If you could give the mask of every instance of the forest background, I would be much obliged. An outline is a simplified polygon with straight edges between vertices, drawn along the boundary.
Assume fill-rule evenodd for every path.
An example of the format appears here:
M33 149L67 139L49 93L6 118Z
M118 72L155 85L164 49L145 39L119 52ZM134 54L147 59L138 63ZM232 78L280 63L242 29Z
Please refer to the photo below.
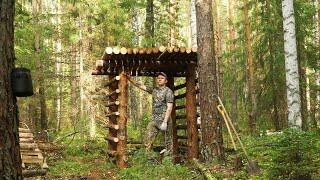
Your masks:
M18 0L16 4L15 31L15 40L16 66L31 68L35 95L31 97L18 99L20 121L28 126L31 130L47 140L53 140L73 132L82 139L88 135L93 139L99 139L107 132L97 124L103 115L103 108L100 102L92 98L100 91L103 83L107 81L106 77L91 76L91 71L96 60L100 58L105 48L109 46L130 47L173 46L185 47L196 46L195 17L194 1L184 0L103 0L86 1L34 0L30 1ZM212 5L213 9L215 48L215 59L218 64L219 92L233 120L242 134L249 135L264 134L268 129L277 131L287 128L287 103L286 95L283 23L281 4L280 0L263 1L259 0L240 1L228 0L215 0ZM319 1L296 0L294 4L296 27L297 46L299 66L302 125L303 130L310 130L319 128L319 107L320 97L319 92L320 22ZM151 98L135 88L129 87L129 120L128 133L131 140L141 140L143 130L150 118ZM152 86L153 78L137 77L138 79ZM249 76L252 69L254 89L249 91ZM252 63L248 63L248 56L252 56ZM253 105L257 109L251 112ZM251 51L247 47L252 47Z

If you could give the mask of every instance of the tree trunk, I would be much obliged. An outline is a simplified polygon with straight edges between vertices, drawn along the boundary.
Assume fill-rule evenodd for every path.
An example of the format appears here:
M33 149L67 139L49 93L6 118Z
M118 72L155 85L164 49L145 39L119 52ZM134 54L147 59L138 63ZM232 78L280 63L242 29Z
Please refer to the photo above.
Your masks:
M302 128L303 130L307 130L308 126L307 124L308 114L307 106L306 87L306 65L304 43L304 38L297 38L297 52L298 62L299 80L300 95L301 101L301 110Z
M35 56L37 64L38 73L39 91L40 112L40 123L41 139L45 140L45 130L47 130L47 110L45 94L45 87L44 74L42 73L44 68L41 58L41 46L40 48L41 40L41 26L39 18L40 13L41 15L42 1L40 0L33 0L32 3L33 22L35 27L36 27L35 34L34 46L35 52Z
M200 102L201 114L202 143L202 156L205 161L211 161L216 154L220 160L224 160L224 155L222 143L220 136L221 123L218 118L218 113L216 108L218 104L216 97L214 96L218 94L218 85L216 77L216 68L217 62L215 61L214 42L213 26L212 13L212 0L197 0L196 3L197 25L197 39L198 49L199 71Z
M236 34L234 22L235 19L234 18L235 11L234 7L235 3L234 0L229 0L228 3L229 7L228 5L229 26L229 30L228 32L230 44L229 47L229 52L231 52L231 60L232 76L234 80L234 81L231 86L231 97L232 107L231 116L232 120L236 125L237 121L238 113L237 101L238 103L237 96L237 76L236 59L234 54L236 41Z
M248 0L244 0L244 5L243 9L244 13L244 20L245 40L245 45L247 58L248 80L248 91L250 99L249 101L248 116L249 114L248 121L249 126L251 134L255 133L256 129L256 113L257 109L255 89L254 82L254 77L253 52L251 38L250 33L251 35L251 30L249 22L249 10Z
M288 123L289 127L298 128L302 128L301 109L301 105L299 85L298 61L297 58L296 37L295 28L295 22L294 15L293 0L282 0L283 23L284 37L285 62L286 72L287 99L288 111Z
M316 93L316 100L317 104L316 102L315 113L315 119L319 120L318 121L317 123L319 126L320 122L320 102L319 104L320 100L320 90L316 90L315 95ZM318 45L320 49L320 0L318 0ZM316 70L316 73L315 78L317 87L320 87L320 71L318 70ZM320 60L318 60L318 68L320 65Z
M195 1L197 0L191 0L190 8L191 10L190 9L191 15L190 23L191 35L191 47L197 47L197 27L196 16Z
M187 143L189 147L188 150L188 160L190 161L195 158L198 159L199 153L198 131L197 124L197 113L196 98L195 93L196 95L196 64L191 64L187 67L186 88L186 110L187 130L187 138L188 136Z
M61 73L61 63L60 63L62 58L61 57L62 45L61 40L58 36L58 39L55 39L55 45L54 50L57 55L56 56L56 85L57 83L56 94L57 94L55 99L56 103L55 102L56 108L56 131L58 131L60 130L61 112L61 82L60 84L61 78L60 79ZM53 5L54 13L56 15L54 18L54 24L56 25L57 31L60 35L60 26L61 20L59 15L58 15L60 12L59 8L60 4L60 1L54 1Z
M12 93L10 73L14 67L14 61L15 57L14 52L14 26L13 22L15 9L14 1L10 0L6 1L1 1L0 4L0 61L0 118L1 121L0 126L0 179L22 179L21 159L20 154L19 140L19 136L18 132L19 122L17 112L16 99Z
M70 71L71 69L71 77L73 78L70 78L71 92L71 106L72 111L70 112L71 114L71 120L74 127L75 127L76 122L78 122L78 116L77 116L79 111L77 106L73 106L76 105L78 101L77 97L77 69L76 65L77 59L77 49L75 45L75 44L72 43L71 46L71 57L70 61L71 65Z
M223 80L223 72L222 53L222 28L220 14L220 10L219 12L220 6L220 0L214 0L213 5L213 15L214 19L215 35L215 53L216 51L215 56L217 63L217 73L218 91L218 95L219 95L222 100L223 98L223 86L222 88Z
M271 79L272 93L272 106L273 111L270 112L273 114L273 118L272 120L276 131L278 131L282 129L281 124L281 120L279 115L278 104L279 100L278 99L278 92L277 88L278 88L275 78L276 71L274 66L275 62L274 49L274 38L270 36L268 38L268 47L270 59L270 70L268 76L269 74ZM268 0L266 3L267 13L269 17L273 17L272 16L272 15L270 7L270 3ZM269 18L268 23L270 24L274 24L273 20L271 18Z
M128 88L128 80L125 74L125 72L121 72L120 75L120 79L119 84L118 86L121 93L118 97L120 105L119 104L118 110L120 114L118 120L119 129L117 134L119 134L117 136L119 139L117 146L118 157L117 164L119 168L126 168L127 164L128 158L126 154L127 138L127 118Z
M178 4L177 0L170 0L169 3L169 15L170 33L170 46L178 46L177 39L178 41L178 30L176 22L177 22L177 18Z
M79 68L79 84L80 108L79 118L84 120L85 114L85 101L84 82L84 77L83 79L84 73L84 61L85 53L87 52L84 47L84 42L83 29L87 29L83 24L83 18L80 14L79 17L79 39L78 46ZM93 135L92 133L91 135Z
M153 0L147 0L146 15L145 27L146 31L146 36L147 46L150 47L150 46L153 47L154 45L154 13L154 4Z

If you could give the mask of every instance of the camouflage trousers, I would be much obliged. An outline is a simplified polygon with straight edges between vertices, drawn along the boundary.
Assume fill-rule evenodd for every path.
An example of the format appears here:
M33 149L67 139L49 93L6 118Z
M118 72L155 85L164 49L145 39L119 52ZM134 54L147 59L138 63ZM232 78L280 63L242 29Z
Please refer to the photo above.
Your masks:
M146 147L146 148L150 150L152 147L152 145L156 138L159 133L160 132L164 134L164 144L168 154L169 152L172 153L172 123L170 119L168 122L167 130L165 131L161 131L159 127L161 126L162 122L163 121L155 121L153 120L148 124L144 139L144 144Z

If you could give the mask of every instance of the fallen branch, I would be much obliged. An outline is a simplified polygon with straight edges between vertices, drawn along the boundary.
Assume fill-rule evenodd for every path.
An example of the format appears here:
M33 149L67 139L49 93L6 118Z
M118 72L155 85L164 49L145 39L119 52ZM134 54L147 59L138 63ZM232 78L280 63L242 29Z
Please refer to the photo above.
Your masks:
M197 159L193 158L195 159L191 159L193 160L191 161L193 166L194 166L204 175L205 179L209 180L213 180L213 176L212 178L210 171L204 167L201 163L199 163Z
M59 137L52 142L55 143L56 143L62 140L63 139L76 134L78 133L82 133L78 131L74 131L76 132L69 133L61 137Z

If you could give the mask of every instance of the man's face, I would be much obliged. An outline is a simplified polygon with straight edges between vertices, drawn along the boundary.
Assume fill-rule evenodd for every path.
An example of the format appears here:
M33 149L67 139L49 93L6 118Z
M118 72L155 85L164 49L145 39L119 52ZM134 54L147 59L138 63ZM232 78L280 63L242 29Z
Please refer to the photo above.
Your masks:
M159 86L164 86L167 82L167 81L166 77L162 75L158 75L157 78L158 87Z

